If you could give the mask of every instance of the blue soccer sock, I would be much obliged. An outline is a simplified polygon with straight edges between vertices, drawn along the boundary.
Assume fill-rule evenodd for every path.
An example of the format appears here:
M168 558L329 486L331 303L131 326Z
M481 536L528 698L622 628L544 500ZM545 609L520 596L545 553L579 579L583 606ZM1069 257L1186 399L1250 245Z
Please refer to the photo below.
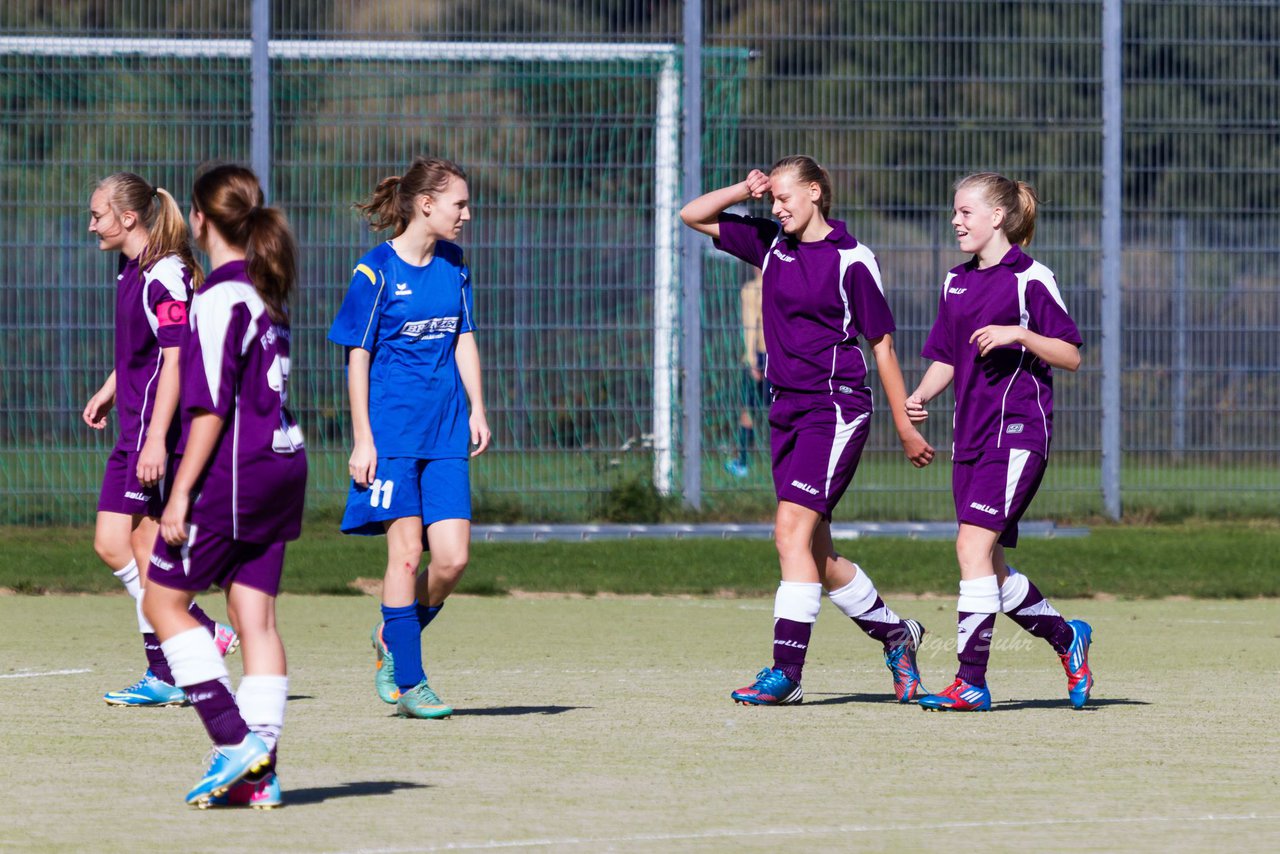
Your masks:
M424 630L435 618L444 606L443 601L441 604L433 606L427 606L420 603L415 603L416 613L420 631Z
M414 687L425 678L422 661L419 621L415 604L393 607L383 604L381 608L384 623L382 631L382 638L394 660L394 673L398 687L403 691Z

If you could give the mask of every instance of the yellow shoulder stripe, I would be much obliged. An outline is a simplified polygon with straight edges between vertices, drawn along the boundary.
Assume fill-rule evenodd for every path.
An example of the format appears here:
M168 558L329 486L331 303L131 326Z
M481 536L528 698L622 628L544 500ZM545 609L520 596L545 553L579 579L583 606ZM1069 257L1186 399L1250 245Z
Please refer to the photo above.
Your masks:
M370 268L364 264L360 264L355 268L355 272L360 272L367 276L372 284L376 284L377 282L376 276Z

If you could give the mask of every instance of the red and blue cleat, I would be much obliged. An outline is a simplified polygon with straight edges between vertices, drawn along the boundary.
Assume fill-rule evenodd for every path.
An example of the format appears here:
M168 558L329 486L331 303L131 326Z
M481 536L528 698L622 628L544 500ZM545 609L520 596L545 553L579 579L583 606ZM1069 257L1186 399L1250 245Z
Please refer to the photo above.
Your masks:
M1073 640L1066 652L1060 655L1063 667L1067 676L1069 699L1074 709L1082 709L1088 700L1094 683L1094 679L1088 663L1088 654L1091 643L1092 630L1089 624L1080 620L1070 620L1068 623L1073 629Z
M922 685L916 654L926 630L916 620L904 620L907 636L902 643L894 645L886 644L884 652L886 666L893 675L895 697L899 703L910 703L919 693L927 693Z
M989 711L991 707L991 698L989 688L974 686L957 677L953 684L938 694L927 695L918 701L920 706L926 710L935 711Z
M791 680L781 670L765 667L756 676L755 682L751 685L732 692L731 697L737 703L751 705L788 705L801 703L803 699L803 690L798 682Z

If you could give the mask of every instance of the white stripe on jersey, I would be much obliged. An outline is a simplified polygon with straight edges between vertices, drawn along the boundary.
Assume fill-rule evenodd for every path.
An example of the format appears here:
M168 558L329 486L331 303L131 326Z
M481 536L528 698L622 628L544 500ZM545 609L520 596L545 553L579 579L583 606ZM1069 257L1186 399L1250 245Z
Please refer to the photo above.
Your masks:
M142 308L147 319L153 335L158 331L158 320L148 302L149 285L153 282L161 283L174 301L187 303L189 295L186 283L183 277L185 266L177 255L169 255L155 262L150 269L142 273Z
M835 406L836 429L832 445L829 454L828 469L824 489L824 496L829 496L831 483L839 459L856 431L869 418L869 413L862 413L850 422L844 422L841 408L837 402Z
M139 427L137 431L137 439L134 451L140 451L147 432L148 426L144 419L144 415L151 392L156 383L162 366L163 358L162 353L157 353L155 369L145 384L141 409L139 413Z
M1038 281L1044 286L1050 295L1063 311L1068 312L1062 298L1053 273L1048 267L1038 261L1033 263L1026 271L1016 274L1018 285L1020 309L1025 317L1026 312L1025 303L1025 294L1027 286L1031 281ZM1023 322L1024 329L1027 323Z
M945 302L950 291L949 290L950 283L957 277L957 274L953 272L947 272L942 288L942 297Z
M1013 500L1019 483L1029 457L1030 451L1021 449L1010 450L1009 461L1006 476L1004 511L1006 519L1009 515Z
M235 281L227 281L213 288L198 292L192 300L191 322L197 333L201 348L204 373L212 401L218 404L225 340L234 307L239 304L245 304L250 313L250 320L243 339L239 344L241 354L245 353L255 337L257 321L266 311L265 305L251 284Z
M841 298L844 310L842 325L843 337L842 342L849 339L849 328L852 318L852 312L847 294L843 286L847 271L856 263L861 263L868 270L882 295L884 291L880 272L874 254L865 246L860 244L853 249L837 249L840 259L840 264L836 286ZM828 382L829 391L833 391L833 383L839 346L832 347L832 356ZM863 360L864 375L869 372L864 353L858 347L858 352Z

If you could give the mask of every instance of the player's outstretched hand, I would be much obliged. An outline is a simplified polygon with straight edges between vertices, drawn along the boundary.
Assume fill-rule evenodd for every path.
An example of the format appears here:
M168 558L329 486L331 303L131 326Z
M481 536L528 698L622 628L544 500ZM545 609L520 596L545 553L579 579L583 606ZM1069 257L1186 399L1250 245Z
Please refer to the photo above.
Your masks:
M935 452L933 448L919 432L913 428L909 433L900 437L907 457L916 468L923 468L932 462Z
M491 442L491 432L487 422L487 418L483 412L473 412L469 419L471 449L470 456L474 457L479 455L485 451Z
M377 467L377 454L375 446L371 440L357 440L349 461L349 472L353 481L360 487L368 487L375 479Z
M175 490L170 496L165 506L160 522L160 536L170 545L179 545L187 541L187 520L189 509L189 494Z
M771 190L771 181L768 175L757 169L755 169L748 174L744 182L747 191L751 199L760 199Z
M89 399L82 414L82 418L87 425L98 430L104 430L107 424L107 417L114 403L114 395L105 393L100 390Z
M918 393L914 393L905 399L905 409L906 413L913 424L918 424L926 420L929 414L925 408L925 404L923 399Z

